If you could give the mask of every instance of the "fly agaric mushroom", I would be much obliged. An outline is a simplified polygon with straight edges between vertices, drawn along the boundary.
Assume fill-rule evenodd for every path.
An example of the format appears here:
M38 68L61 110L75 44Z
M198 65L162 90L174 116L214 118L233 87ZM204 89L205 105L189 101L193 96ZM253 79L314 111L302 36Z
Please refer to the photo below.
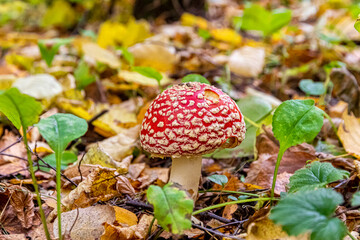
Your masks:
M183 188L189 191L193 199L196 199L201 173L202 159L202 155L213 152L216 148L232 148L240 144L244 139L246 130L243 117L236 103L226 94L217 88L206 84L195 82L188 82L190 83L176 85L166 90L158 96L152 103L146 113L142 123L140 137L142 148L156 157L172 157L172 167L170 175L170 182L177 183L183 186Z

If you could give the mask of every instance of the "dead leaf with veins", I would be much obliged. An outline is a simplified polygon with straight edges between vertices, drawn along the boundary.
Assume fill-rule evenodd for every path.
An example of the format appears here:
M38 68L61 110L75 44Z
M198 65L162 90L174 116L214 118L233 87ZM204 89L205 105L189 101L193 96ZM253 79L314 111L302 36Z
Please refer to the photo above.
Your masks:
M357 158L360 158L360 118L356 118L353 114L348 114L346 110L342 116L342 117L344 121L340 126L338 129L338 134L343 146L347 152Z

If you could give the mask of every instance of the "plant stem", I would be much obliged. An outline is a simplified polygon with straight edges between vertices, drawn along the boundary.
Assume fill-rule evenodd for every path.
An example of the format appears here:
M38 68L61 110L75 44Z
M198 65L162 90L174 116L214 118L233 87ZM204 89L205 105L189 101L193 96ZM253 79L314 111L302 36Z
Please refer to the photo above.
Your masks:
M44 230L46 237L47 240L51 240L50 234L49 233L45 216L42 206L41 199L35 174L33 166L33 162L31 158L31 155L30 150L28 146L27 133L25 128L23 128L23 140L26 147L27 155L29 166L29 168L32 180L36 195L37 200L39 207L40 216L44 229Z
M238 194L252 196L258 197L260 195L251 193L243 192L234 191L222 190L210 190L212 189L209 190L199 191L199 193L212 192L220 192L227 193Z
M255 198L251 199L247 199L234 201L228 202L223 203L210 206L196 211L192 213L192 215L196 215L203 212L213 209L223 207L229 205L241 203L251 202L258 201L266 201L273 200L273 198Z
M321 105L326 105L325 100L327 93L328 87L330 80L330 72L327 72L325 69L326 75L326 77L324 85L325 90L321 97L320 96L319 103Z
M255 122L251 120L247 117L244 115L243 116L245 120L246 121L250 123L252 125L257 128L261 128L261 126Z
M351 234L349 230L347 230L347 234L352 240L356 240L356 238Z
M57 151L55 152L56 160L56 182L57 200L57 210L58 226L58 230L59 238L57 239L61 240L62 239L61 222L61 163L62 153L61 151Z
M276 163L274 172L272 185L271 192L271 197L273 200L274 196L274 193L276 182L278 171L282 157L286 149L284 150L280 147L278 154L277 160Z

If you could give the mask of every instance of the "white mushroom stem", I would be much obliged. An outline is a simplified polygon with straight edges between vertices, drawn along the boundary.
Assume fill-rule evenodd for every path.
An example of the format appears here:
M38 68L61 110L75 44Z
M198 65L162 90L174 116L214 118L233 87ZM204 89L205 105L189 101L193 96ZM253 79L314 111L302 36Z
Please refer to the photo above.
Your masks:
M201 154L196 156L190 156L172 157L172 164L170 176L170 182L177 183L179 184L186 190L191 194L193 200L196 200L198 191L199 183L201 175L202 158Z

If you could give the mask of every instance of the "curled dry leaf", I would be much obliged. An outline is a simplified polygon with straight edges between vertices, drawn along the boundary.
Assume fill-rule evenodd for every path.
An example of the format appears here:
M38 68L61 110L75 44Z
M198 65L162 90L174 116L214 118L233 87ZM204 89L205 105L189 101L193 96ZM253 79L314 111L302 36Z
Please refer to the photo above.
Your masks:
M148 215L144 214L140 219L138 224L137 225L129 226L117 226L112 224L106 223L105 224L105 230L102 236L101 235L101 240L110 240L114 239L131 240L136 240L145 239L147 235L150 226L153 219L153 216ZM157 221L156 220L152 226L150 233L151 232L155 231L157 223Z
M338 134L343 146L348 153L358 158L360 158L360 118L356 118L353 114L349 114L345 110L342 117L344 121L340 126L338 129Z
M348 103L348 108L349 112L353 112L356 117L360 117L360 87L354 75L348 71L345 67L339 68L332 69L330 76L331 80L334 84L333 91L333 95L339 99L343 101Z
M117 191L118 191L123 194L127 194L131 196L132 197L136 194L135 190L128 179L127 178L123 176L121 176L117 177L117 181L118 179L116 186Z
M150 78L143 75L137 72L134 72L123 70L118 73L118 77L123 80L129 83L133 83L138 84L143 86L156 87L158 86L158 83L156 79ZM171 81L171 79L166 76L167 75L162 74L163 78L160 81L161 85L165 85L170 83Z
M63 197L62 203L64 207L64 212L68 209L73 209L77 207L87 207L99 201L106 201L121 194L116 190L117 178L118 174L115 169L110 168L98 167L93 172L88 175L86 179L82 182L64 198Z
M245 182L257 185L262 187L267 188L271 187L271 182L273 175L278 152L279 148L279 143L274 137L272 132L268 129L263 129L266 131L257 137L256 146L259 155L258 159L251 164L248 170L248 174L246 178L245 177ZM308 160L316 159L316 153L314 147L306 143L302 143L302 144L289 148L285 153L282 159L278 172L279 176L282 176L282 181L277 182L276 188L283 191L287 182L287 177L290 177L290 174L301 168L306 164ZM289 174L280 175L285 172Z
M20 223L23 228L28 229L33 226L33 220L35 215L33 197L32 193L27 189L23 187L15 185L5 184L1 184L0 186L4 191L0 196L5 200L0 202L5 205L3 206L11 207ZM2 207L0 207L1 213L6 210Z
M228 65L229 63L230 70L236 74L246 77L255 77L262 72L265 62L265 48L257 48L246 46L239 49L233 51L229 58Z

